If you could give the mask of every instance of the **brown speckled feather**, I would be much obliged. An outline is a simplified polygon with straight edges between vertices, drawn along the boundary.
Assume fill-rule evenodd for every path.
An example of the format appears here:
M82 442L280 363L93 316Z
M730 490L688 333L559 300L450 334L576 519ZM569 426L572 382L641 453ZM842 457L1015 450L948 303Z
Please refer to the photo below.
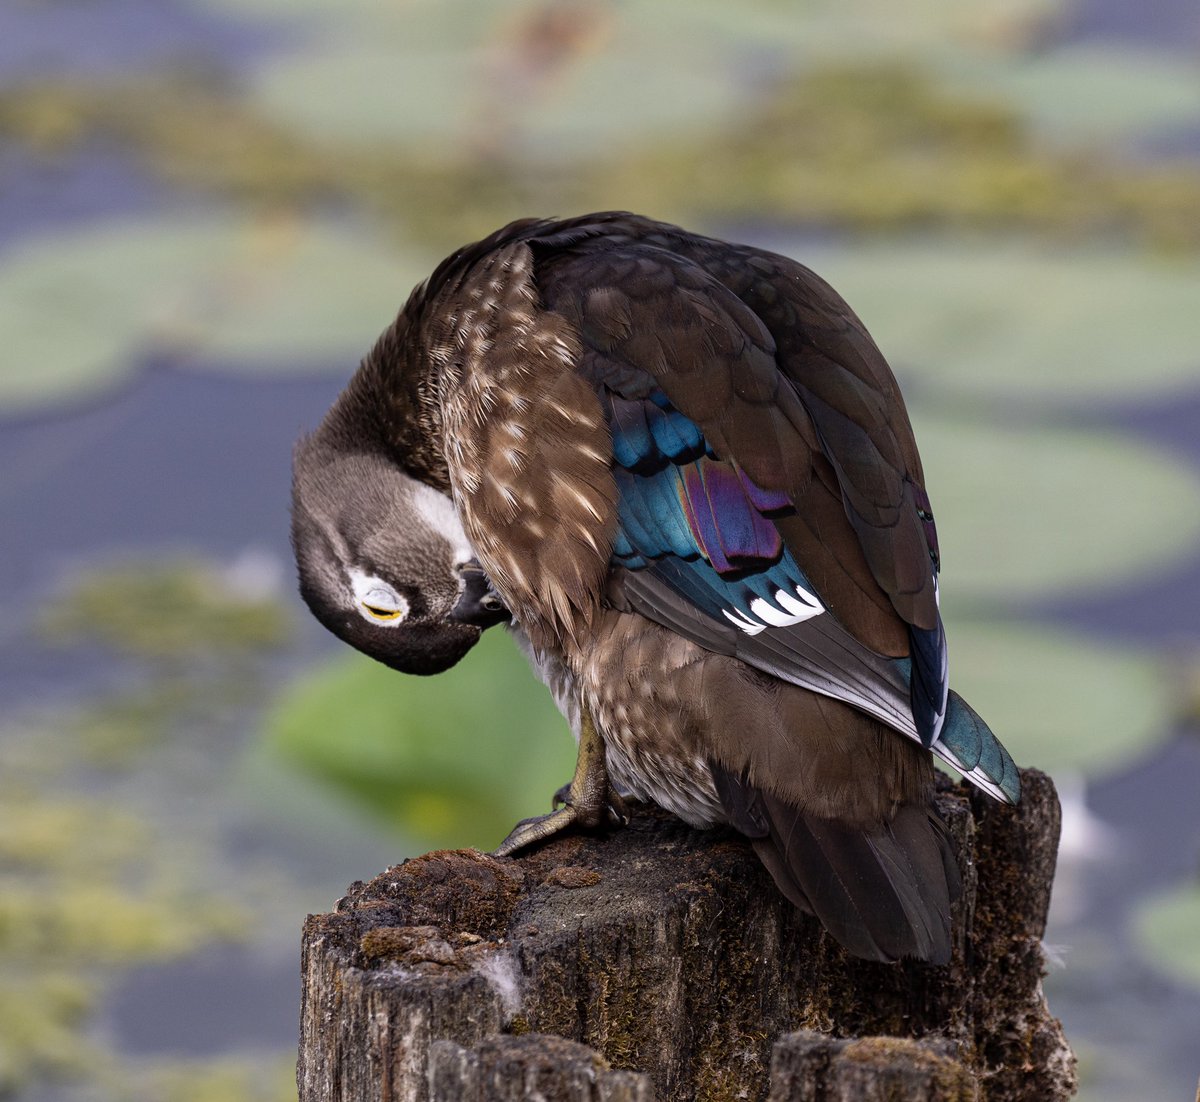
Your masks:
M599 215L564 223L519 222L452 256L420 287L363 368L388 400L388 426L406 468L440 487L450 486L480 560L540 646L578 646L608 587L617 495L608 467L612 447L597 396L600 388L635 399L657 386L698 425L716 453L732 461L761 487L784 492L796 510L774 520L783 538L839 623L872 652L902 657L909 653L908 623L922 624L933 594L928 546L910 493L921 473L906 416L888 367L848 307L824 283L793 262L627 215ZM776 670L777 658L759 655L758 666ZM754 654L753 643L742 638L736 653Z
M445 361L439 389L445 450L452 488L466 531L486 571L511 608L521 609L522 623L536 643L569 638L578 646L597 614L609 566L616 523L616 489L611 475L608 431L595 394L575 369L581 352L574 332L563 320L540 309L532 277L531 253L526 245L519 242L496 250L478 265L456 301L460 319L454 344L436 354Z

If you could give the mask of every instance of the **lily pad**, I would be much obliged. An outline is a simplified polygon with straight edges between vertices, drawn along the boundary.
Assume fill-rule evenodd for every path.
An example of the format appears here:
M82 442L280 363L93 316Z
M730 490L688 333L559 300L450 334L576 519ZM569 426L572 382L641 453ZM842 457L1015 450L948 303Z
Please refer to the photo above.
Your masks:
M1200 986L1200 886L1190 884L1157 896L1139 905L1135 916L1133 928L1136 941L1143 954L1166 975Z
M947 627L951 685L981 714L1021 767L1036 767L1052 773L1064 769L1091 776L1103 774L1138 756L1151 741L1168 735L1172 718L1168 694L1154 658L1136 650L1101 645L1084 637L1032 624L987 624L951 617Z
M320 779L424 845L495 847L517 820L549 810L552 792L571 778L575 748L564 720L511 641L499 632L489 632L457 668L435 678L407 677L357 654L349 654L304 677L276 705L268 725L273 749L287 760Z
M942 561L942 595L962 594L977 598L1028 600L1140 579L1164 569L1192 550L1200 536L1200 478L1188 467L1123 435L1051 425L1006 426L984 421L934 415L914 403L912 416L937 525Z
M716 0L698 4L687 0L675 0L674 5L643 0L643 6L677 10L667 17L677 26L682 19L705 26L727 41L774 42L806 60L827 61L832 58L913 57L935 56L948 46L1004 51L1025 47L1065 6L1063 0L985 0L967 5L946 4L936 0L852 0L842 3L821 2L806 4L801 14L793 5L763 0L757 3L732 5Z
M1173 58L1161 52L1138 51L1113 45L1090 44L1014 57L953 54L937 68L953 88L986 95L1018 109L1043 134L1070 145L1105 144L1200 120L1200 85L1193 65L1185 57Z
M31 410L62 399L86 399L123 379L147 353L254 370L345 369L392 317L427 266L422 260L409 265L375 242L329 226L275 218L262 220L138 221L41 239L8 256L0 271L0 329L5 339L5 359L0 371L0 410Z
M471 43L441 42L418 49L370 37L346 37L283 56L261 68L254 85L256 107L272 120L326 143L397 143L424 157L452 158L472 149L486 153L498 147L509 156L516 149L557 156L628 146L684 128L706 129L715 121L731 119L750 94L728 54L722 55L714 42L686 34L662 53L625 21L602 18L554 58L526 57L522 46L492 48L482 33Z
M1200 264L1193 258L1133 255L1108 251L1055 249L1027 244L997 244L994 240L975 243L868 244L845 247L798 247L786 250L831 282L857 312L899 374L942 392L982 397L1017 396L1092 401L1168 390L1200 379Z

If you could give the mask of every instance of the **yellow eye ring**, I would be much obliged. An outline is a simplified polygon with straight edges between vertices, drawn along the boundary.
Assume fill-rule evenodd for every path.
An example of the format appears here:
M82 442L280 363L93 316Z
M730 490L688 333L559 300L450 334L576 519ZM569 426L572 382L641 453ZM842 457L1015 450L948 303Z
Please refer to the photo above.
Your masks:
M361 606L372 618L382 621L394 621L399 619L403 614L403 610L399 609L387 609L365 603Z

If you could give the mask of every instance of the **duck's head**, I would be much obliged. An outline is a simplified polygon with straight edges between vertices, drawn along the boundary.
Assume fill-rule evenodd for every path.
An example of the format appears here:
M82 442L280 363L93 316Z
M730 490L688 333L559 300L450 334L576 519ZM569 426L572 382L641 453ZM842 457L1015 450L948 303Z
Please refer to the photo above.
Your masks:
M369 656L405 673L434 674L455 665L477 641L483 629L510 617L475 559L450 498L414 479L379 454L333 454L308 437L297 446L293 467L292 538L302 596L315 616L328 630Z

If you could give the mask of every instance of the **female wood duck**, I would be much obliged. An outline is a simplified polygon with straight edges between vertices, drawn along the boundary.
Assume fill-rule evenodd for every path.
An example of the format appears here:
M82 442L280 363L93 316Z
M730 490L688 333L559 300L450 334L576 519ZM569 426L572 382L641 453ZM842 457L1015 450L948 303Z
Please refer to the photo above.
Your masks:
M363 651L399 669L428 674L452 665L505 609L580 740L579 761L562 808L518 825L497 852L506 854L572 826L592 827L622 813L621 794L655 802L699 828L727 822L748 837L784 895L816 916L850 952L873 961L950 959L949 909L960 875L933 802L932 751L997 799L1016 802L1020 779L1011 758L976 714L948 687L945 637L938 608L939 546L910 423L893 374L858 318L824 281L791 259L620 212L561 221L521 220L450 256L410 298L314 434L297 447L292 532L304 597L323 624Z

